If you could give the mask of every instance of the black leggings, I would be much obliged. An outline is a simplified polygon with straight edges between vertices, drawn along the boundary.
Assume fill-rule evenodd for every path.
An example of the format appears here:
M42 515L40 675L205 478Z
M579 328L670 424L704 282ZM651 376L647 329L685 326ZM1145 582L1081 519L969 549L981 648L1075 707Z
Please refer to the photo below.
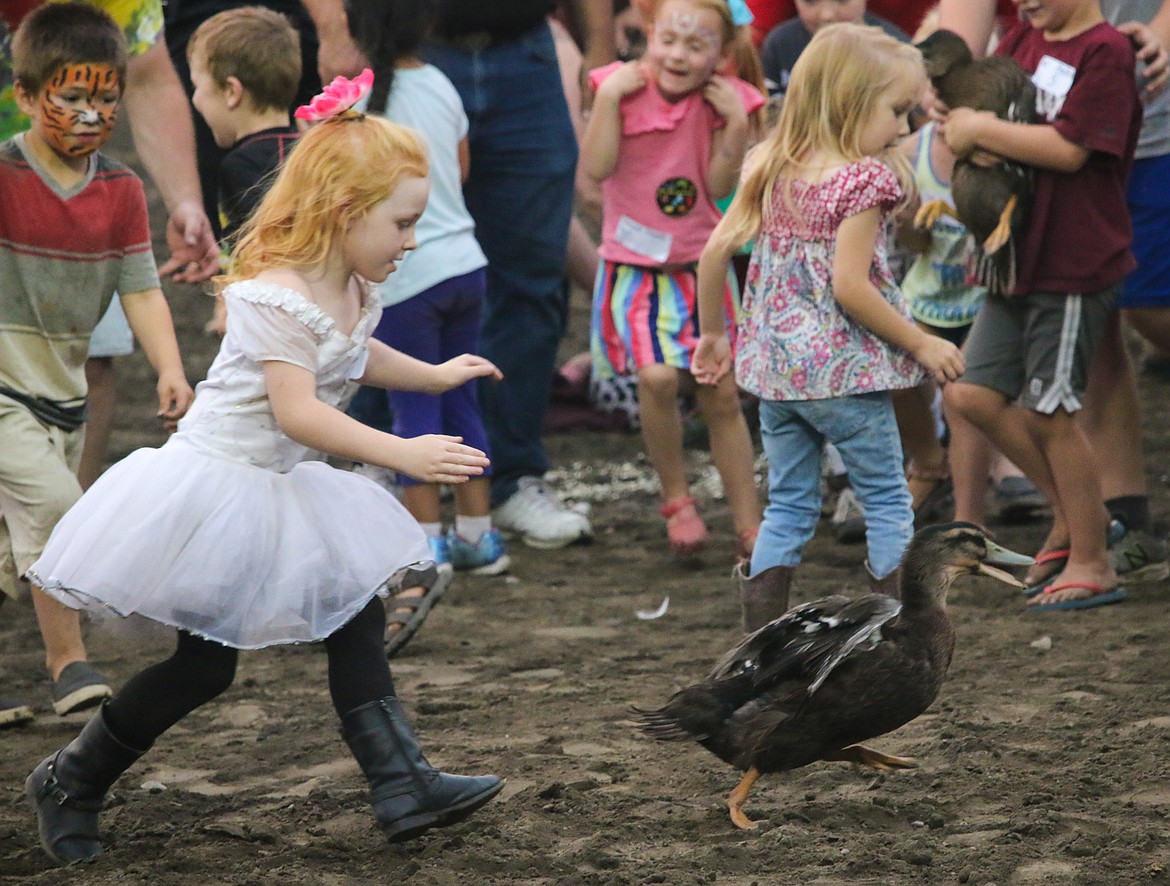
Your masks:
M186 715L224 692L234 680L239 650L179 630L176 651L170 658L147 668L130 679L105 707L106 723L112 733L131 748L146 749L159 736ZM360 613L324 641L327 650L329 687L335 709L341 717L359 706L396 694L383 648L385 613L381 600L375 597Z

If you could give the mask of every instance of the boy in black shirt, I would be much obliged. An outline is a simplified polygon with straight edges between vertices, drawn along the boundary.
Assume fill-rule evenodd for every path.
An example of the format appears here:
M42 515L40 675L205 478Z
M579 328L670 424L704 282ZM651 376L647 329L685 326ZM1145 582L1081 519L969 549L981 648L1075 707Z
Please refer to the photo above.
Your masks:
M201 24L188 43L187 52L194 92L192 102L212 132L217 145L228 152L220 162L218 206L224 246L229 249L234 234L259 203L268 183L290 149L299 131L291 125L288 109L294 98L301 78L300 42L297 32L282 14L260 7L245 7L217 13ZM209 329L223 334L227 317L219 299Z

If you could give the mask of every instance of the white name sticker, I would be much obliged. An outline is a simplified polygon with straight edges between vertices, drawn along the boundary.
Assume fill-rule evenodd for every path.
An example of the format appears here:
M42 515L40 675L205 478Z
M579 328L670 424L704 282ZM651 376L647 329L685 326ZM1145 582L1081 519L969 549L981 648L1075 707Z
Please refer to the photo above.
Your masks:
M641 224L624 215L619 218L615 231L615 238L623 247L646 257L659 264L665 263L670 253L673 238L671 234L653 229Z
M1031 79L1037 89L1058 97L1067 96L1077 71L1073 66L1047 55L1042 57Z

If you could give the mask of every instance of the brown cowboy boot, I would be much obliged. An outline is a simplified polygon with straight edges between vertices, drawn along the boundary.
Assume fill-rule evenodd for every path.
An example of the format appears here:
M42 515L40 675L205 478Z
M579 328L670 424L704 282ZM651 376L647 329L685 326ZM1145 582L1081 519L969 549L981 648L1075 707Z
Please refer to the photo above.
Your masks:
M875 593L883 594L900 600L900 590L902 571L901 565L897 567L887 575L881 578L876 577L871 570L867 560L865 568L871 591Z
M749 578L745 573L750 561L742 560L736 566L733 574L737 585L741 603L742 625L745 632L750 633L784 614L788 609L789 591L795 567L779 566L770 567Z

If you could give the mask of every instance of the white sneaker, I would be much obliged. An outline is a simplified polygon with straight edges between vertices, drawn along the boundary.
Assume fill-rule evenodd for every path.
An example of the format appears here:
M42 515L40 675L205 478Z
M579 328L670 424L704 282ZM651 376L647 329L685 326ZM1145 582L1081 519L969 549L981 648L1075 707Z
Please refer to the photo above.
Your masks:
M592 537L591 524L586 516L564 505L555 494L546 488L542 479L537 477L524 477L519 480L518 491L492 512L493 522L497 527L520 535L526 545L540 549L557 549Z

